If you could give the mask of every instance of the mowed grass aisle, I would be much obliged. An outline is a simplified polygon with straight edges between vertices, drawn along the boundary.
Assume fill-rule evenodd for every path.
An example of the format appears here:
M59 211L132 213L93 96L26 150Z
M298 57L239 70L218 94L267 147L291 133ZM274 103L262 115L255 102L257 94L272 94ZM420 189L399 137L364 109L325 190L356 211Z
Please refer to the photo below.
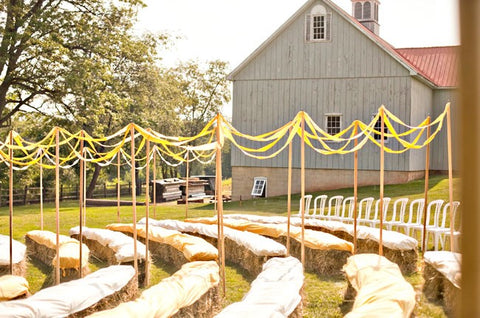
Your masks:
M305 295L306 305L304 309L305 317L341 317L350 310L352 303L343 303L343 294L348 286L344 277L322 277L316 274L306 272L305 283ZM244 213L268 215L287 215L286 196L280 196L271 198L250 200L239 202L224 203L225 213ZM14 206L13 233L15 239L24 242L24 236L26 232L40 228L40 214L39 205ZM225 305L240 300L250 287L250 282L255 278L248 275L240 268L229 264L226 270L227 286ZM421 264L419 264L419 272L405 278L413 285L417 292L417 306L414 313L418 317L445 317L442 308L437 304L429 303L421 292L423 281L421 270ZM424 184L423 179L400 185L389 185L385 187L385 196L392 197L392 203L396 198L407 197L411 199L423 198ZM88 207L87 211L86 226L102 228L106 225L117 221L117 207ZM47 268L38 262L29 260L27 278L33 293L52 284L51 274ZM60 228L61 234L67 235L70 228L78 225L79 219L79 209L77 201L65 201L60 203ZM156 219L176 219L183 220L185 216L185 205L168 204L156 205ZM448 179L443 176L434 176L430 180L429 200L440 199L448 201ZM172 267L160 261L155 261L152 267L151 284L156 284L162 279L171 275L175 271ZM188 217L215 216L214 204L190 204ZM44 208L44 230L55 231L55 207L53 203L47 203ZM8 235L9 231L8 220L8 207L0 207L0 233ZM359 198L372 197L379 198L379 186L359 187ZM121 207L120 216L120 222L132 223L132 207ZM353 196L353 189L342 189L322 192L330 197L334 195ZM292 200L292 214L298 213L299 195L293 195ZM454 200L460 200L459 179L454 179ZM107 266L107 264L91 258L91 270ZM137 206L137 220L145 216L145 206ZM152 206L149 214L153 218L154 211ZM138 201L142 201L145 197L138 197ZM315 196L321 193L310 193Z

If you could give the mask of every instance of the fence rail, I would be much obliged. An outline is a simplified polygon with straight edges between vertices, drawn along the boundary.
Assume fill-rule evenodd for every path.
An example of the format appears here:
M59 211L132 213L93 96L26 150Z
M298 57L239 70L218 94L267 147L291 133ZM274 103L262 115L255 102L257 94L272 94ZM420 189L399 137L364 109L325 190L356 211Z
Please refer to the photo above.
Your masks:
M23 188L13 188L13 201L14 205L22 205L40 203L40 187L32 187L26 186ZM117 184L103 184L101 185L97 185L93 193L93 198L117 197ZM79 199L79 186L68 186L60 185L60 201L67 200L72 200ZM43 202L55 202L55 187L44 187L43 192ZM4 206L9 204L9 189L0 188L0 206ZM121 195L131 195L132 187L130 182L128 183L120 184L120 191ZM141 189L145 189L143 185Z

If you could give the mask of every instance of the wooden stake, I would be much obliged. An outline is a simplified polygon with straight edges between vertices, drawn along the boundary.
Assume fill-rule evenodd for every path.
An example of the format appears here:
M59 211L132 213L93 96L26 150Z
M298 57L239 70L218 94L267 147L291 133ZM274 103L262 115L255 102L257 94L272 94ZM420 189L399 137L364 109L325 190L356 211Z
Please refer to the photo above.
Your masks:
M153 149L153 208L154 218L156 218L156 182L155 184L156 176L156 144Z
M83 138L84 134L81 130L80 137L80 154L81 156L79 164L80 171L79 174L80 183L79 188L80 186L79 201L79 242L80 240L79 249L79 257L80 263L79 274L81 279L83 277L82 260L82 256L83 250L82 252L83 230L83 207L84 203L83 202L84 196L83 192L84 186L83 187L84 179L84 162L83 158L84 152L84 142Z
M44 223L43 206L43 150L41 150L40 167L40 197L39 202L40 200L40 228L43 232Z
M287 193L288 191L287 200L287 211L288 215L287 226L287 242L286 246L287 250L287 255L290 255L290 241L291 211L291 202L292 170L292 142L289 143L288 154L288 182ZM289 131L289 136L292 132L292 129L290 126Z
M450 219L450 240L451 244L450 245L452 253L455 251L454 234L454 223L455 221L453 217L453 174L452 151L452 147L451 124L451 117L450 104L448 104L447 111L447 137L448 159L448 167L449 183L449 187Z
M135 166L135 132L134 125L130 123L131 146L131 164L132 196L132 207L133 215L132 219L133 225L134 252L134 264L135 274L138 278L138 273L137 250L137 233L136 224L137 220L136 211L136 189Z
M379 223L380 228L379 249L379 255L383 257L383 208L384 204L383 200L384 196L384 140L384 110L382 105L380 110L381 122L381 140L380 163L380 199L379 197L380 202L379 206L380 214L380 225Z
M424 206L423 217L424 215L423 222L422 247L422 251L425 252L426 250L426 236L427 210L428 200L429 178L429 172L430 154L429 156L430 150L430 142L426 147L426 151L425 172L425 178L424 199ZM430 126L428 126L427 129L427 140L430 136ZM427 119L427 125L430 125L430 116L428 116Z
M217 115L216 139L217 139L216 162L216 190L217 212L218 234L218 248L220 264L220 275L222 282L222 287L223 295L225 298L226 292L225 262L224 238L223 231L223 207L222 184L222 168L221 164L222 154L221 152L222 148L222 144L221 127L222 123L220 114Z
M120 208L121 190L121 183L120 185L121 179L121 151L119 150L117 154L117 222L120 223Z
M59 252L59 237L60 225L59 220L60 198L60 193L59 160L59 130L58 126L55 130L55 198L56 220L56 255L60 255ZM55 283L57 286L60 282L60 257L57 256L55 266Z
M357 220L358 214L357 209L358 209L357 205L358 195L358 151L354 151L354 224L354 236L353 243L354 247L353 254L356 254L357 248ZM354 136L358 135L357 134L358 127L358 123L356 120L354 128ZM359 139L355 138L354 142L354 146L355 148L358 144L358 140Z
M188 217L188 207L189 189L189 151L187 148L186 165L186 189L185 214L185 219L189 218Z
M149 201L150 201L149 197L150 167L150 142L147 138L146 147L147 158L146 167L146 197L145 201L146 207L146 226L145 224L146 231L145 246L146 250L145 255L145 287L149 287L149 230L149 208L150 210Z
M304 240L305 220L305 198L304 200L305 194L305 138L305 115L302 110L301 117L301 221L301 262L304 267L305 265L305 244Z
M10 258L9 262L9 267L10 275L13 275L13 147L12 149L13 143L13 131L10 131L10 136L9 141L10 145L9 152L9 254Z
M83 190L83 207L82 205L83 213L83 226L86 226L86 211L87 213L86 206L86 198L87 186L86 188L87 180L87 162L84 162L83 177L84 175Z

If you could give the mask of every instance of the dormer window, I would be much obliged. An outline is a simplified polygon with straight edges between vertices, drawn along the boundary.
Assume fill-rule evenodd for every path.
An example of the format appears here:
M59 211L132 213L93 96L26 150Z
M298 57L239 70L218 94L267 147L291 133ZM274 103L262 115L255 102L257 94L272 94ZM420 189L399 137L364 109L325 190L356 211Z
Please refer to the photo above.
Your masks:
M305 38L307 42L316 42L329 41L330 39L331 14L327 12L325 8L321 5L317 5L312 8L310 13L306 15L305 28Z

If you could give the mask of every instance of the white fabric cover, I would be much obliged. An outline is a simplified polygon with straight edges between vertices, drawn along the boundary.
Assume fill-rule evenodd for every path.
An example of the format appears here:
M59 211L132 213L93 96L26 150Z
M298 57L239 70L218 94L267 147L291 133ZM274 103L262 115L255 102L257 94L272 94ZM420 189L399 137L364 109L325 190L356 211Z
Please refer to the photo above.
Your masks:
M134 260L134 243L133 238L120 232L104 229L82 227L82 233L87 239L94 240L107 247L115 251L115 257L118 262L129 262ZM138 241L137 242L137 255L138 259L145 259L145 253L146 249L144 244ZM70 229L69 234L72 235L79 235L79 225Z
M285 246L273 240L260 235L244 231L238 231L224 226L224 236L228 238L251 251L256 255L261 256L283 256L287 253ZM215 225L210 225L198 223L191 223L174 220L159 220L149 219L149 224L152 226L157 226L182 232L192 233L196 233L210 237L218 238L218 227ZM146 218L143 218L137 223L142 224L146 224Z
M135 273L133 266L116 265L101 269L81 279L74 280L41 290L32 296L26 299L4 302L0 302L0 317L34 317L38 318L65 317L71 314L78 312L87 308L104 298L118 291L122 288L131 280Z
M235 303L227 307L215 317L221 318L230 317L288 317L295 309L301 301L300 291L304 283L303 267L299 260L293 257L285 258L272 258L263 265L263 270L252 283L250 290L244 297L241 302Z
M345 273L353 288L358 292L351 312L344 316L349 318L394 317L398 317L409 318L414 309L416 303L415 298L416 294L412 286L405 281L397 264L391 262L384 257L374 254L358 254L348 258L344 268Z
M396 250L407 250L416 249L418 242L417 240L401 233L394 231L383 230L383 246ZM304 221L305 225L322 227L332 231L343 231L353 236L354 232L353 224L347 224L336 221L327 221L305 218ZM287 223L287 217L281 216L265 216L236 214L230 214L228 215L224 215L224 218L238 219L242 219L254 222L272 224L280 224ZM362 239L368 239L379 242L379 229L370 227L357 225L357 238ZM297 217L291 217L291 224L295 226L301 226L301 218Z
M446 277L455 287L460 288L461 274L461 254L448 251L430 251L424 253L424 261L429 264Z
M0 234L0 265L10 265L10 243L9 236ZM26 251L26 246L23 244L15 240L12 240L12 262L15 264L20 262L24 259Z

